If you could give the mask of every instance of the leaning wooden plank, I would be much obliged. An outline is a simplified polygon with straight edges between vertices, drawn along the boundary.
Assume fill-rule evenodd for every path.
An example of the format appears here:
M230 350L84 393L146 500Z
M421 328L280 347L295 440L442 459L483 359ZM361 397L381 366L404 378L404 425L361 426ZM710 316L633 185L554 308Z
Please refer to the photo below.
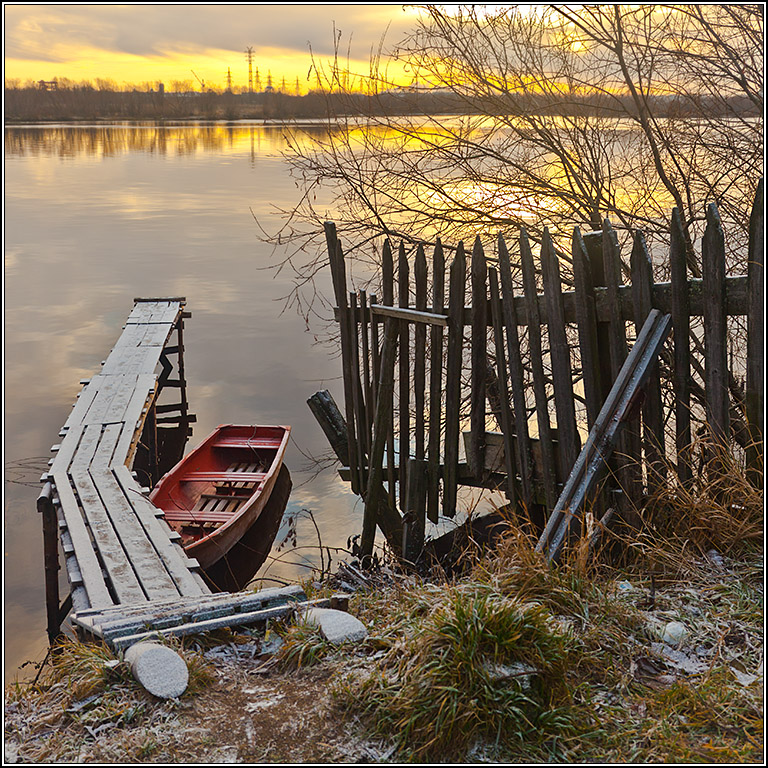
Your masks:
M763 471L763 416L765 377L764 360L764 220L763 200L764 184L761 178L756 193L750 223L748 277L749 289L747 352L746 415L750 433L750 444L747 449L747 460L748 474L755 487L761 487Z
M429 411L428 466L427 515L431 522L437 523L439 516L439 478L442 411L443 375L443 333L441 325L432 325L430 333L430 388ZM445 297L445 261L441 242L438 238L433 254L432 287L432 313L443 316Z
M724 237L717 206L712 202L707 208L707 224L702 245L702 275L704 282L705 304L704 323L706 403L707 422L714 438L723 444L727 442L729 431L729 404L727 350L727 329L724 292L725 270L725 250Z
M180 545L170 538L171 530L157 515L157 510L141 492L126 466L117 466L112 469L116 479L132 507L134 513L140 522L176 586L182 596L190 596L207 594L211 591L202 584L194 572L199 568L196 560L187 557Z
M90 529L101 559L109 576L112 587L120 602L146 602L146 597L128 559L90 476L89 466L100 440L102 431L101 425L92 425L85 428L82 439L69 471Z
M509 253L503 236L499 233L498 240L499 267L502 295L502 304L504 321L507 337L508 359L516 436L518 451L522 498L525 508L531 511L533 504L533 468L530 452L530 439L528 425L528 416L525 392L526 390L518 329L518 319Z
M484 470L484 439L486 428L485 418L486 397L487 343L487 268L485 256L479 236L474 241L471 259L472 320L471 329L471 372L470 413L471 433L467 461L472 471L478 478L482 477Z
M566 482L561 495L549 518L535 551L543 553L549 561L557 560L566 541L586 502L603 463L607 461L614 448L621 429L634 408L641 389L648 377L653 363L671 328L671 317L654 309L649 315L631 352L628 356L615 381L584 447Z
M142 588L149 599L169 597L179 594L173 579L169 576L164 564L135 513L123 490L110 469L113 452L124 426L120 424L113 424L105 428L98 447L90 466L91 478L99 494L121 544L138 576Z
M355 421L352 396L353 386L349 365L351 353L350 349L349 316L347 304L346 274L343 251L337 237L335 225L331 222L326 222L324 226L335 298L339 314L339 322L340 340L342 355L342 370L344 389L345 408L352 475L351 486L354 493L360 493L360 479L356 464L357 446L355 435Z
M543 353L539 311L534 263L526 230L522 228L519 239L521 263L526 301L526 314L528 322L529 348L538 427L542 450L543 476L543 484L548 508L552 509L557 501L557 485L556 462L554 452L545 377L543 365Z
M466 273L466 260L463 243L459 242L450 270L448 315L449 319L447 350L445 425L444 460L446 469L443 481L443 516L454 517L456 512L457 492L457 474L459 445L463 335L463 313Z
M575 462L581 448L580 441L576 426L570 350L566 334L566 323L563 310L559 264L548 229L544 227L541 250L541 263L544 291L547 298L548 319L547 323L549 339L560 454L564 469L563 476Z
M369 445L372 441L373 418L377 393L377 389L380 370L380 354L379 321L372 311L371 307L377 303L377 298L374 293L370 298L369 308L370 316L370 342L371 364L371 392L368 409L370 438Z

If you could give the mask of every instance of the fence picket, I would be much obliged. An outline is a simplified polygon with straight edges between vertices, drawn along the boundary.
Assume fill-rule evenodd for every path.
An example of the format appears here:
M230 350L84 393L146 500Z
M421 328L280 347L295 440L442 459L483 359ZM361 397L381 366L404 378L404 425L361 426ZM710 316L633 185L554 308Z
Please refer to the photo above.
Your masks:
M413 382L415 411L414 434L414 456L417 461L423 461L425 454L425 424L426 340L427 326L422 323L416 323L414 331L414 373ZM426 311L427 307L427 269L426 258L423 245L419 244L414 264L415 296L415 305L417 310Z
M690 336L689 295L685 238L679 211L674 207L671 220L670 271L672 287L672 312L674 340L674 376L677 476L680 482L685 485L690 481L692 475L691 462L691 446L692 442L690 400L691 396L690 373Z
M503 236L499 233L498 240L499 267L502 295L502 305L507 337L508 360L512 393L514 421L516 435L518 462L520 472L522 500L528 512L532 510L534 498L533 491L533 469L531 457L524 375L521 355L517 313L515 307L514 287L508 250Z
M443 499L443 514L447 517L454 517L456 512L459 435L460 401L463 335L463 315L466 272L466 260L463 243L460 241L450 269L446 387L444 462Z
M543 366L543 356L541 332L541 320L539 310L534 264L527 233L523 227L519 239L528 325L529 348L538 427L543 469L543 482L546 504L549 510L553 509L558 498L556 465L553 445L545 378Z
M750 443L747 449L747 463L750 480L758 488L762 486L763 464L763 417L765 377L764 366L764 294L764 213L763 209L764 183L762 178L757 188L750 221L748 276L748 317L746 407L746 414L750 432Z
M430 332L430 361L429 440L427 516L431 522L437 523L439 518L440 447L442 407L443 337L443 327L432 324ZM444 314L445 276L445 261L441 242L438 238L433 255L432 312L440 315Z
M590 430L599 414L602 402L601 374L597 335L597 323L593 285L587 248L578 226L574 231L572 239L572 258L574 277L574 286L576 294L576 311L582 375L587 416L587 426Z
M553 381L562 477L566 479L578 457L582 446L577 432L569 346L566 335L566 325L563 308L561 283L558 260L547 228L545 227L542 240L541 255L542 276L547 309L547 320Z
M707 422L715 439L725 444L729 430L729 407L727 349L727 330L725 300L725 248L724 237L717 206L713 203L708 206L706 227L702 245L702 272L705 309L704 314L705 372L706 406Z
M471 262L471 289L472 295L471 318L471 384L470 435L467 459L471 473L477 478L482 478L484 471L486 396L487 340L487 269L485 256L479 236L474 241Z
M610 308L610 336L611 382L615 381L628 354L626 331L626 323L623 317L619 289L622 282L622 264L617 234L606 217L603 227L603 254L606 284ZM629 422L619 439L619 450L614 458L620 484L628 500L639 501L642 491L639 463L641 456L639 421ZM628 521L630 517L634 518L633 523L639 523L631 509L625 503L623 511L624 518Z
M387 403L387 411L389 423L386 433L387 479L387 490L391 507L396 508L396 483L394 437L394 390L387 389L386 395L389 399ZM390 242L387 238L384 243L382 254L382 291L383 303L387 306L394 306L394 261ZM382 343L382 358L383 356L383 341Z
M655 493L663 483L666 475L664 458L664 432L660 382L658 361L652 364L643 405L643 431L644 451L648 467L648 490L650 494ZM631 260L632 285L636 333L639 333L648 315L653 307L653 278L652 265L643 234L639 230L635 234Z
M507 497L511 503L515 504L517 500L513 434L514 428L507 386L508 374L504 344L503 317L497 272L491 266L488 271L490 294L490 303L494 335L498 385L499 389L499 415L503 437L507 478Z
M410 455L410 390L411 386L410 377L410 327L408 323L400 320L398 357L399 385L399 435L397 457L398 455L398 494L401 508L404 508L404 502L407 489L407 477L408 459ZM398 303L401 308L409 308L409 292L410 270L404 244L401 240L399 247L398 258Z

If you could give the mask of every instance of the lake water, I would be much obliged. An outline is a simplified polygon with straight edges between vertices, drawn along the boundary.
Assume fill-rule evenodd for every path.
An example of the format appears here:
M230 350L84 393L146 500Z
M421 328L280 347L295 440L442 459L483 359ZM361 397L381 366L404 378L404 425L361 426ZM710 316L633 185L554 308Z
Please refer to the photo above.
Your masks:
M220 423L292 424L292 442L286 459L294 484L286 515L312 510L323 546L341 546L361 528L361 508L332 468L318 473L310 457L329 456L328 444L305 403L313 392L326 388L343 404L339 361L332 348L315 344L314 331L293 310L284 312L282 299L291 289L290 274L265 270L285 255L260 241L252 210L265 230L275 230L281 222L270 206L295 203L296 188L279 153L285 147L280 129L253 125L191 125L182 127L119 124L106 126L6 127L5 244L5 670L8 681L34 673L32 666L18 669L25 660L42 660L47 649L41 523L35 507L40 478L80 387L79 380L93 376L119 336L136 296L185 296L192 318L185 323L186 365L190 405L197 418L190 444L194 445ZM306 515L298 521L298 549L281 549L259 574L269 579L310 575L298 562L319 563L315 527ZM318 276L318 288L331 297L330 275Z

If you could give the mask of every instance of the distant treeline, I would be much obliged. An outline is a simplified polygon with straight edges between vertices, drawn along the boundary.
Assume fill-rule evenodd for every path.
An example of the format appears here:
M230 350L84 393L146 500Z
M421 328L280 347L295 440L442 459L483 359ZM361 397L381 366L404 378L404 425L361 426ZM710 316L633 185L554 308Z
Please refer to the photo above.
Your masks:
M374 95L314 91L304 95L294 95L278 91L261 93L171 92L148 90L106 90L87 87L58 88L54 90L25 87L5 89L5 117L8 122L131 119L174 119L195 118L224 120L247 119L266 119L283 120L321 118L329 116L474 114L497 115L529 114L626 116L634 112L630 98L563 94L555 99L551 94L508 94L488 99L469 98L451 91L391 91ZM716 107L694 96L680 97L657 97L652 100L652 111L658 117L716 117L724 114L757 115L756 107L745 98L732 100Z

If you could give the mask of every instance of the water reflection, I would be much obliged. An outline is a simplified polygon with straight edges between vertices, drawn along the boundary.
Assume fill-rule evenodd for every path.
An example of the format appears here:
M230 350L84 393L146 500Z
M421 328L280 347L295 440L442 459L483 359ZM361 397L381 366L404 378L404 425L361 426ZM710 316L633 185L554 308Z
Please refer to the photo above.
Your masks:
M285 148L284 128L278 126L244 125L218 123L169 126L151 123L145 124L62 126L34 126L5 128L5 152L7 157L37 155L71 158L81 156L110 157L137 152L182 157L199 153L227 151L232 152L248 151L254 155L264 152L278 152Z
M92 376L118 337L136 296L186 296L193 317L187 323L186 358L191 408L197 415L193 445L222 423L292 424L293 438L286 460L295 485L287 511L298 516L297 539L301 552L283 551L263 569L269 579L297 578L296 560L318 565L315 526L300 510L312 509L324 546L343 546L359 526L360 514L348 489L333 470L317 475L310 457L327 455L329 449L305 402L318 389L327 388L341 401L338 360L308 334L303 319L284 310L280 298L289 292L292 278L266 270L282 255L259 241L252 210L267 228L278 224L271 204L290 205L296 190L278 151L285 145L281 129L245 125L135 126L134 125L18 127L6 129L5 397L5 567L6 672L13 677L20 662L45 655L42 537L35 505L38 479L79 390L78 380ZM318 289L331 296L330 279L320 274Z

